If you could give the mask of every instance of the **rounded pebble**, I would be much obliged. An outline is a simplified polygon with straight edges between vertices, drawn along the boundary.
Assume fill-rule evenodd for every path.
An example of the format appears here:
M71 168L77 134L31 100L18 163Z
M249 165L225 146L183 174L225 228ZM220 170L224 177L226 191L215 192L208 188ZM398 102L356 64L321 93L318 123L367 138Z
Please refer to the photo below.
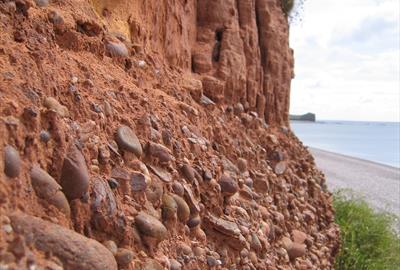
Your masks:
M123 248L119 248L116 254L115 253L115 258L119 267L121 268L125 268L129 266L134 257L134 253L130 250Z
M231 177L226 175L222 175L219 181L219 184L221 188L221 192L226 194L228 195L232 195L236 193L238 191L239 187L236 181Z
M199 215L197 215L191 218L190 219L187 223L187 224L189 228L193 228L197 226L201 223L201 219Z
M7 145L4 149L4 173L9 177L14 178L18 176L19 176L21 167L21 160L18 151L13 147L9 145Z
M213 257L211 256L207 256L207 264L211 267L217 266L219 265L219 261Z
M147 258L149 259L146 259L142 268L140 269L145 270L162 270L164 269L161 264L157 261L153 259Z
M238 169L242 172L245 172L247 169L247 160L246 160L243 158L239 158L237 161L237 165Z
M117 180L116 180L112 178L111 178L107 180L109 185L111 189L115 189L119 187L120 185Z
M137 192L144 191L146 188L147 187L146 178L144 174L138 172L134 172L131 176L131 183L130 181L131 189L132 191Z
M162 214L163 220L171 220L175 218L177 214L178 205L177 204L173 197L168 194L164 194L162 198Z
M167 230L165 227L159 220L152 216L143 212L141 212L136 216L135 221L136 227L137 227L139 231L142 235L152 237L159 241L161 241L165 239L167 235Z
M60 182L64 193L69 200L77 199L81 197L88 191L89 185L89 176L88 171L85 160L81 152L77 148L73 143L69 149L64 159L61 175Z
M174 193L180 196L183 196L184 194L184 189L182 185L183 184L181 184L178 182L174 182L172 185L172 189Z
M50 139L51 137L49 132L44 130L42 130L39 135L40 140L45 143L47 143Z
M49 5L49 0L35 0L36 5L39 7L45 7Z
M283 174L286 170L286 168L287 166L285 161L280 161L282 162L279 162L275 165L274 170L274 172L278 175L279 175Z
M116 135L116 140L119 147L127 151L134 153L137 157L141 156L143 152L142 147L139 140L136 135L132 130L132 129L127 126L122 126L118 128Z
M128 50L125 44L120 42L108 41L106 44L106 49L108 53L111 57L127 57L129 54Z
M306 252L306 246L303 244L301 244L293 242L289 249L287 251L288 254L290 259L295 259L295 258L304 256Z
M174 194L172 195L177 205L177 215L180 222L185 223L189 220L190 213L190 209L188 205L184 199L177 195Z
M34 165L30 172L31 182L37 196L47 201L51 204L55 206L64 213L68 216L70 215L70 207L67 199L64 194L61 190L61 186L45 171L38 166L39 165Z
M118 248L115 242L111 240L106 240L108 241L103 242L103 245L115 256L117 254Z
M181 270L182 268L182 264L180 264L177 260L173 259L169 259L170 266L170 270Z

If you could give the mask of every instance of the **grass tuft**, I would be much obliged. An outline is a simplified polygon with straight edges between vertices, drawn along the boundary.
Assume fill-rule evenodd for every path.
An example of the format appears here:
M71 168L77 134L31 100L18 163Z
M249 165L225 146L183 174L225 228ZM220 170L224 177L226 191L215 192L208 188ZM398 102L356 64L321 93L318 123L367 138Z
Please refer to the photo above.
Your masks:
M391 270L399 269L400 265L400 237L394 232L395 220L395 216L388 214L374 211L363 199L355 195L350 190L342 190L335 193L334 198L334 207L336 210L336 223L340 225L342 246L340 251L336 260L336 270Z

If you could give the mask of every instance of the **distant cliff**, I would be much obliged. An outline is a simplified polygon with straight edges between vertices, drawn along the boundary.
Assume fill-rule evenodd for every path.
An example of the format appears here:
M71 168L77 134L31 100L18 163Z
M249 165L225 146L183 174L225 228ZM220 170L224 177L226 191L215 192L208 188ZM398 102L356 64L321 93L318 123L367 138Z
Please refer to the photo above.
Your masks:
M289 118L290 120L301 121L310 121L315 122L316 120L316 115L313 113L305 113L307 114L299 115L290 115Z

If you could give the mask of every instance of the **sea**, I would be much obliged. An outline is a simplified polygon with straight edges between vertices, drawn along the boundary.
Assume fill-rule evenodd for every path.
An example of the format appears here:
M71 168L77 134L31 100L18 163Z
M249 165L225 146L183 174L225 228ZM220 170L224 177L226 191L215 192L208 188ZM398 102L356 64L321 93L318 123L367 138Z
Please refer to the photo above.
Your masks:
M298 121L291 121L291 127L294 132L303 142L307 146L354 157L371 161L399 168L400 166L400 123L396 122L370 122L348 121L318 121L314 122Z

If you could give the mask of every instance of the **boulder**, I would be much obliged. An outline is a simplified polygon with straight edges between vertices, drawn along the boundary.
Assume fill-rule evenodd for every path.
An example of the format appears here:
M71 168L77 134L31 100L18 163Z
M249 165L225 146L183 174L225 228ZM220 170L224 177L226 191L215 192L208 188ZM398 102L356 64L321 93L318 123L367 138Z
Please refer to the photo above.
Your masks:
M77 269L84 270L90 270L94 269L101 270L117 270L117 264L112 253L100 243L92 239L86 237L71 230L44 220L40 218L32 216L20 212L10 215L11 224L15 232L22 235L26 238L31 238L34 246L41 251L50 253L57 257L63 264L64 269L69 270L73 270Z

